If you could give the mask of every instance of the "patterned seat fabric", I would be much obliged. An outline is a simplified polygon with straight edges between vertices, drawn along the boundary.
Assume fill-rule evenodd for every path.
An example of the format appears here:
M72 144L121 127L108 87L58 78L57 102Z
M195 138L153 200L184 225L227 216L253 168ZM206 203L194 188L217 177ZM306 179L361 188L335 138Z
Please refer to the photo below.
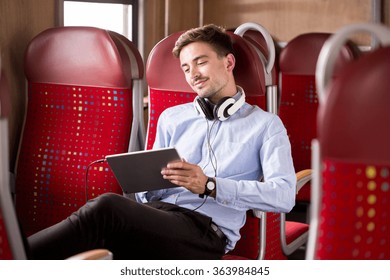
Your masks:
M88 184L86 190L86 168L92 161L104 158L107 154L113 154L127 151L129 141L123 141L130 135L131 110L127 104L131 104L131 95L128 89L110 89L87 87L40 84L29 84L29 101L26 124L23 136L23 142L20 152L16 184L17 188L17 209L21 222L28 234L60 221L79 208L89 199L93 198L102 193L111 192L122 193L120 188L106 163L93 165L88 175Z
M390 193L390 165L373 165L362 163L353 163L340 160L324 160L324 169L322 175L323 179L322 192L324 193L322 200L321 222L318 243L322 244L317 254L317 258L326 259L390 259L390 246L389 241L390 229L388 225Z
M259 234L254 235L253 232L258 233L260 225L263 221L259 220L259 218L254 217L252 213L248 211L247 218L247 222L241 230L241 238L232 252L229 252L223 259L240 259L244 256L244 259L259 259L259 249L263 244L261 244L262 240L259 238ZM265 235L265 253L263 258L267 260L283 260L287 259L282 250L280 240L280 213L273 213L269 212L262 215L261 219L266 221L265 226L266 231Z
M280 99L279 114L288 132L292 149L295 170L298 171L311 168L311 142L316 136L317 127L316 120L318 105L318 99L316 91L315 77L316 65L321 48L331 34L327 33L306 33L293 38L280 53L279 65L280 69ZM338 60L338 67L340 68L348 61L357 55L356 51L351 45L344 48ZM310 180L299 192L297 196L297 202L310 202Z

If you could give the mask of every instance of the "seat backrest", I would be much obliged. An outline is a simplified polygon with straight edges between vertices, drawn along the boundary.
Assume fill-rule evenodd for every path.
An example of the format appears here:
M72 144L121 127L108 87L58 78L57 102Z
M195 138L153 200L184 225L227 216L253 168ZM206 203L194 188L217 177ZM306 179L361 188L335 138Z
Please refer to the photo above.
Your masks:
M167 37L158 43L151 52L148 58L146 66L146 77L149 89L149 116L147 134L147 149L152 148L155 139L156 127L158 119L162 111L169 107L184 103L193 102L196 94L187 83L180 65L179 60L173 57L172 50L176 41L183 32L178 32ZM265 109L265 82L263 65L255 49L240 36L229 31L229 35L232 37L236 60L236 65L234 71L235 77L237 84L243 87L245 91L247 101L260 107ZM260 231L259 219L253 218L251 213L248 211L248 218L246 226L241 230L241 234L245 237L236 244L239 248L234 252L242 257L256 259L259 253L260 237L259 239Z
M293 243L295 247L291 247L288 252L292 251L302 243L306 235L307 225L296 223L285 223L283 214L269 212L265 213L254 209L253 212L248 212L246 225L240 230L241 238L234 250L224 257L224 259L236 259L244 257L251 259L265 259L269 260L282 259L286 259L286 257L280 237L288 244ZM234 33L243 37L256 51L263 65L264 77L266 92L266 111L277 114L278 96L278 66L276 62L278 58L278 51L271 35L264 27L256 23L249 22L242 24L235 29ZM260 222L260 238L257 234Z
M311 225L307 258L312 259L390 259L390 230L388 216L390 213L390 151L388 147L390 140L390 131L388 127L390 120L389 106L390 100L388 74L390 70L390 29L381 25L369 24L349 25L339 31L327 41L321 52L317 71L317 75L325 73L329 62L335 59L328 57L334 55L349 36L364 31L380 37L383 48L375 50L348 64L334 80L327 82L321 99L318 115L318 138L313 146L316 179L313 185ZM333 71L329 71L327 75L331 76Z
M21 224L27 235L58 222L83 205L87 200L105 192L123 193L106 162L92 165L87 179L86 171L92 162L102 159L107 155L128 151L132 122L132 62L125 47L112 38L108 31L90 27L60 27L46 30L39 34L30 43L25 54L25 72L28 83L28 96L27 109L16 170L16 208Z
M315 75L316 66L319 54L322 47L325 42L331 35L330 33L305 33L294 38L281 50L279 58L280 81L279 88L280 99L279 108L279 115L286 127L290 140L295 170L298 171L311 168L311 142L316 136L316 118L318 107L318 99L316 90ZM357 55L356 50L350 45L344 48L338 58L338 68L340 68L348 61ZM310 202L310 182L300 190L297 196L297 201Z

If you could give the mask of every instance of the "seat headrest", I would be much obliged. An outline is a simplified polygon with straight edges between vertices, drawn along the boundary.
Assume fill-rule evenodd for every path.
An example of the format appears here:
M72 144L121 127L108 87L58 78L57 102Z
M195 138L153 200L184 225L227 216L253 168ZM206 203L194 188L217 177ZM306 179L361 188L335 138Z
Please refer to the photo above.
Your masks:
M28 80L32 82L94 86L129 87L131 84L131 73L130 64L123 61L118 48L106 30L92 27L58 27L45 30L32 39L26 50L25 57L25 74Z
M330 34L326 33L306 33L297 36L287 43L285 47L281 51L279 61L280 70L284 73L305 75L310 74L314 74L317 60L321 49L325 41L329 38Z
M326 102L320 106L318 118L319 137L323 157L332 158L341 158L347 160L355 160L390 164L390 150L388 146L390 142L390 131L388 127L390 120L389 106L390 102L390 96L389 92L390 84L389 74L390 70L390 47L377 50L348 64L332 82L329 87L328 96Z
M306 33L297 36L287 43L287 45L281 50L279 62L280 71L285 74L302 75L315 75L317 61L322 48L331 35L330 33ZM337 62L336 69L340 69L347 61L351 60L351 58L356 56L356 50L351 44L347 44L340 52Z
M180 66L179 60L173 56L172 51L176 41L183 32L178 32L166 37L154 46L148 57L146 65L146 79L149 87L163 90L193 92L191 88L185 80L183 71Z
M172 50L176 41L183 32L177 32L165 38L156 45L151 52L148 58L146 66L146 77L149 87L157 89L173 91L194 92L186 81L178 59L173 56ZM229 34L232 38L234 50L235 50L236 64L234 71L237 84L243 87L247 96L256 95L256 96L265 94L264 72L263 67L253 47L246 43L242 37L229 32Z
M316 67L316 81L317 91L320 103L324 103L326 100L326 89L332 78L335 74L337 63L337 59L341 50L352 35L363 32L371 35L373 39L378 40L381 46L390 45L390 29L385 25L373 23L360 23L356 24L351 24L343 27L328 39L323 46L319 55Z

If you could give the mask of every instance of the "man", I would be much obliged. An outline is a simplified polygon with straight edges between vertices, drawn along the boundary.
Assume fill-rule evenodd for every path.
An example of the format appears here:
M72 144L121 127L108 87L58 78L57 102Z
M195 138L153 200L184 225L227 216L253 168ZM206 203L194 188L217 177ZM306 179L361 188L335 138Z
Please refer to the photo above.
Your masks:
M294 204L296 179L292 161L290 145L286 131L279 118L245 102L245 91L236 84L233 73L235 58L230 36L221 28L214 25L208 25L185 32L177 41L173 53L180 61L186 80L198 96L193 103L180 105L166 110L160 115L154 148L175 147L183 157L182 161L169 163L161 172L163 177L179 187L135 194L137 202L116 194L105 194L89 202L65 220L30 237L29 241L33 258L64 258L82 251L94 248L106 248L112 251L115 259L220 259L227 251L232 250L240 237L239 230L245 224L246 210L255 208L266 211L289 212Z

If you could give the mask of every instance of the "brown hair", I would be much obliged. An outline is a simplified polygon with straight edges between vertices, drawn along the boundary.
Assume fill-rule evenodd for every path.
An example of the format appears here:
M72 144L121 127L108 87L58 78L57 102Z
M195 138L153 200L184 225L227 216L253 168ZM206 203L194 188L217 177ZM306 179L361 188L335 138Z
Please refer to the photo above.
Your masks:
M189 44L195 42L204 42L210 44L219 56L225 56L230 53L234 53L231 39L224 28L217 26L213 24L209 24L202 27L194 28L187 31L180 36L176 42L174 47L172 51L173 55L178 58L182 49Z

